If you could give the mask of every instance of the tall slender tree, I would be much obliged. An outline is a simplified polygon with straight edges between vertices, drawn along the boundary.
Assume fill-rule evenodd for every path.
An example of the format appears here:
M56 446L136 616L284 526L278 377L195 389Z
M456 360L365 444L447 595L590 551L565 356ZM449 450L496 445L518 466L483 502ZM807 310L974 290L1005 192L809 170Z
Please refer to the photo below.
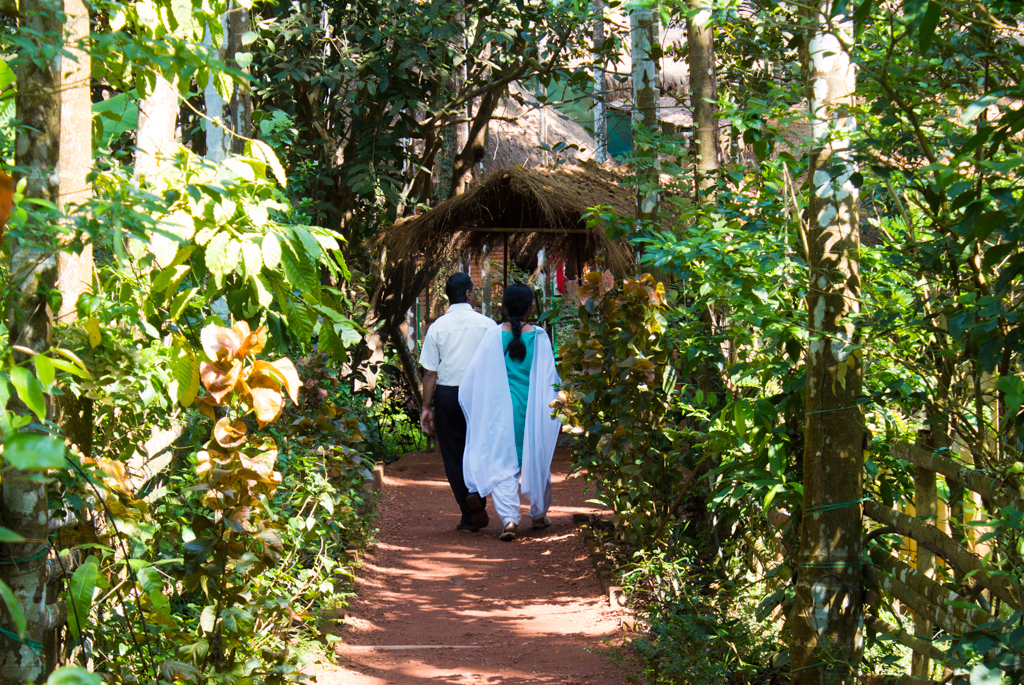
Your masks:
M715 184L711 174L719 165L718 133L716 112L717 88L715 68L714 34L711 22L711 0L688 0L690 10L687 25L688 62L691 97L691 109L693 113L697 185L701 194Z
M863 495L863 415L857 402L861 393L862 375L859 335L852 319L860 308L858 197L853 178L855 168L848 144L855 122L849 110L856 90L855 70L848 51L853 35L853 19L841 11L833 17L832 0L825 0L808 9L805 61L813 147L809 167L808 245L810 274L807 301L809 312L809 344L807 352L805 447L803 458L803 512L796 584L796 601L791 616L792 683L802 685L846 682L857 673L862 653L862 533L860 501Z
M630 21L633 104L632 116L634 128L642 137L656 133L659 124L658 57L655 16L652 8L638 5L630 11ZM638 180L638 214L641 219L654 219L659 205L657 158L654 154L643 155L643 146L634 145L634 154L640 153L644 160L637 172Z
M35 49L18 55L14 65L17 78L16 112L23 125L15 141L15 161L26 181L25 196L58 205L60 187L58 170L61 119L60 72L61 53L52 46L61 45L65 10L60 0L22 0L20 16L24 33ZM46 484L33 474L13 469L5 473L2 482L2 520L0 524L19 533L26 542L6 545L4 564L0 565L0 577L11 589L15 600L21 607L26 620L25 639L19 640L6 636L0 643L0 673L5 684L18 685L37 682L45 676L46 662L39 650L48 624L50 600L46 581L48 501ZM36 352L46 350L51 344L53 317L46 295L56 284L57 266L53 252L41 245L53 231L46 211L32 212L19 237L12 237L9 268L14 286L7 315L10 344ZM8 634L16 634L10 615L3 611L1 622ZM27 413L27 408L12 396L8 407L19 413ZM27 362L27 353L15 351L17 362Z
M595 148L594 156L596 161L603 163L609 159L607 133L606 92L607 88L604 58L600 64L593 69L594 128ZM606 36L605 15L605 5L604 0L593 0L593 42L595 55L601 55Z

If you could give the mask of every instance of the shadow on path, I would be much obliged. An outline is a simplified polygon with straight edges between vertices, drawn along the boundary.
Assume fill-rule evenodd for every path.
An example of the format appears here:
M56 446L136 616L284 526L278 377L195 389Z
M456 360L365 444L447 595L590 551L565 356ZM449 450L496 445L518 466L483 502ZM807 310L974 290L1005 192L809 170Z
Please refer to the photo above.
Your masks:
M597 652L606 650L606 639L618 636L619 616L607 606L588 556L572 524L572 514L600 512L599 508L586 502L583 479L567 479L568 454L559 448L553 466L552 526L542 531L531 531L525 502L522 509L525 525L516 541L507 544L496 539L501 527L489 502L490 525L479 533L457 532L458 509L444 476L440 457L432 453L412 453L386 468L377 548L364 561L359 580L360 590L342 625L322 626L344 639L335 645L335 665L312 668L320 683L330 685L418 685L426 683L509 685L622 685L626 680L616 665Z

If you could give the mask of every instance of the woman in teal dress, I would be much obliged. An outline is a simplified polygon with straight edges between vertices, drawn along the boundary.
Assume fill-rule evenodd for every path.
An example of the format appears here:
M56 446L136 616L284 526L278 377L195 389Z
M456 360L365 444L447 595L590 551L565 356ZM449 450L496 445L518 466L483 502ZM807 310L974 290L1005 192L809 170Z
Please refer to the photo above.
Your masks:
M464 458L464 473L470 494L466 504L482 506L487 495L491 493L495 509L504 525L500 539L511 542L516 536L520 519L520 479L523 493L531 502L530 514L535 528L545 528L552 522L546 515L551 502L550 465L560 426L551 415L550 403L555 399L560 381L555 370L551 343L543 329L527 323L534 300L532 289L522 284L514 284L505 289L503 304L508 321L485 334L460 386L459 399L467 418L467 440Z

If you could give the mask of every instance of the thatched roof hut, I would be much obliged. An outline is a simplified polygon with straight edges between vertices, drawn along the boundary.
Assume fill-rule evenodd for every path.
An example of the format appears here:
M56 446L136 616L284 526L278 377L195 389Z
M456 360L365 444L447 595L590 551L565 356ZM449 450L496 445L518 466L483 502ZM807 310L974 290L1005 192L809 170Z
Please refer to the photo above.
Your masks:
M509 87L509 95L503 98L496 109L488 130L484 167L489 172L516 166L535 167L542 165L544 154L540 147L541 142L541 109L518 83L513 82ZM546 143L553 148L559 141L568 146L558 156L564 159L578 162L592 159L595 146L593 138L585 128L571 119L564 117L553 107L546 107L544 113L546 120Z
M562 166L556 169L529 169L518 166L496 171L482 183L420 215L402 219L381 233L370 245L379 256L378 270L370 275L374 283L371 306L381 332L392 340L415 395L419 396L416 365L399 329L408 311L439 272L450 267L469 252L485 245L505 247L506 258L531 257L542 247L551 259L560 258L577 269L587 263L622 272L633 264L627 241L609 241L602 221L589 228L585 216L593 207L610 207L616 214L629 217L637 215L634 192L620 186L620 177L592 161L579 166Z
M616 271L626 269L632 263L627 242L608 240L603 224L588 228L585 216L593 207L610 207L617 215L636 216L635 193L619 185L620 179L614 172L592 163L548 169L529 169L519 166L493 172L484 182L420 215L403 219L379 234L377 245L388 252L385 261L416 259L420 256L442 269L468 252L485 246L507 246L507 253L511 259L531 256L543 247L550 257L558 257L573 265L586 263L599 264Z

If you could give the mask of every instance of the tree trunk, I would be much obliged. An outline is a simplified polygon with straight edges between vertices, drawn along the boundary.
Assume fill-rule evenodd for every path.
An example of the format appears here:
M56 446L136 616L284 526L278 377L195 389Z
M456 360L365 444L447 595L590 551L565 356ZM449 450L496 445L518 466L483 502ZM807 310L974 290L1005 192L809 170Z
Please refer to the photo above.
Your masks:
M689 19L687 31L688 59L696 157L696 172L698 192L702 195L716 184L711 174L720 166L718 144L718 136L716 110L717 90L715 68L714 35L711 22L710 0L687 0L692 13Z
M467 136L467 140L462 150L454 160L450 193L450 198L460 195L465 191L474 166L483 160L486 150L486 140L489 124L504 88L497 90L488 90L479 99L479 105L470 125Z
M855 123L842 108L851 103L855 90L855 72L848 53L833 32L843 34L847 46L852 39L853 19L839 15L829 20L829 1L813 10L808 46L807 63L813 149L810 160L809 236L809 344L807 360L805 447L803 459L803 512L796 584L796 601L790 618L793 685L819 685L842 682L857 675L862 655L862 524L859 503L863 496L863 418L857 402L861 394L862 375L859 335L850 318L859 311L860 293L858 254L860 241L856 189L849 180L855 170L845 136Z
M916 516L922 520L935 521L938 511L937 506L938 500L936 475L934 471L920 467L914 467L914 503ZM928 549L918 545L916 549L916 569L927 578L934 578L935 566L935 555ZM931 660L927 652L915 651L912 656L911 675L922 678L929 676ZM924 639L931 639L933 630L933 624L926 615L917 614L914 621L914 634Z
M214 162L223 161L231 153L240 153L244 150L245 138L251 133L251 96L248 89L238 84L231 84L231 95L227 98L215 88L218 76L212 74L204 92L207 116L211 119L206 122L207 158ZM204 46L216 53L217 57L227 65L246 71L235 61L235 55L245 51L240 39L248 29L248 11L230 1L220 20L222 32L219 41L215 39L208 25L203 41Z
M208 118L205 122L206 130L206 158L217 164L227 158L230 143L226 139L225 126L225 115L226 101L216 87L216 74L211 74L208 82L204 89L205 109ZM223 53L215 44L213 33L208 25L202 43L202 44L219 58L223 59ZM223 16L221 22L223 33L226 33Z
M657 133L658 128L658 110L659 94L657 90L658 65L653 55L655 43L655 22L653 10L649 7L636 6L630 12L631 36L632 83L634 103L633 111L634 139L639 132L641 139ZM644 160L644 168L638 171L638 217L643 220L653 220L657 212L659 199L657 158L648 144L634 142L634 154L647 151L649 158Z
M601 47L605 40L605 5L604 0L594 0L593 5L594 18L593 23L593 39L594 51L599 57L601 64L593 69L594 89L594 114L595 160L600 163L608 162L606 99L606 92L607 88L605 72L605 61L601 53Z
M231 130L238 135L232 136L228 148L235 154L243 154L247 140L252 134L252 98L248 86L236 83L226 111L226 122ZM228 6L225 23L226 29L224 55L227 64L247 74L249 73L249 67L238 64L235 56L247 52L247 47L242 44L242 37L249 29L249 10L232 1Z
M48 511L46 486L30 473L12 470L4 474L2 482L2 525L17 532L31 542L5 545L5 558L23 561L0 565L0 578L9 586L28 621L24 644L6 637L0 642L0 672L6 685L20 685L44 680L46 673L46 655L40 652L47 623L47 548L46 544ZM17 116L31 131L20 130L15 143L16 165L25 170L27 183L25 195L58 204L60 190L58 171L61 117L60 74L60 54L54 55L48 62L41 59L54 44L62 42L64 7L59 0L21 0L21 23L36 42L34 54L19 54L14 65L18 81L16 104ZM52 313L47 305L46 292L56 284L57 268L54 254L12 244L10 270L14 281L8 323L11 343L39 352L51 347ZM46 235L54 218L48 212L32 210L29 220L39 223L36 229ZM7 611L0 611L2 625L9 632L16 631ZM27 413L27 408L13 397L7 407L17 413ZM15 361L25 363L26 355L15 352Z
M157 74L153 91L140 102L137 136L137 144L134 169L137 176L146 176L156 173L162 157L170 155L174 148L178 109L178 98L176 84Z

